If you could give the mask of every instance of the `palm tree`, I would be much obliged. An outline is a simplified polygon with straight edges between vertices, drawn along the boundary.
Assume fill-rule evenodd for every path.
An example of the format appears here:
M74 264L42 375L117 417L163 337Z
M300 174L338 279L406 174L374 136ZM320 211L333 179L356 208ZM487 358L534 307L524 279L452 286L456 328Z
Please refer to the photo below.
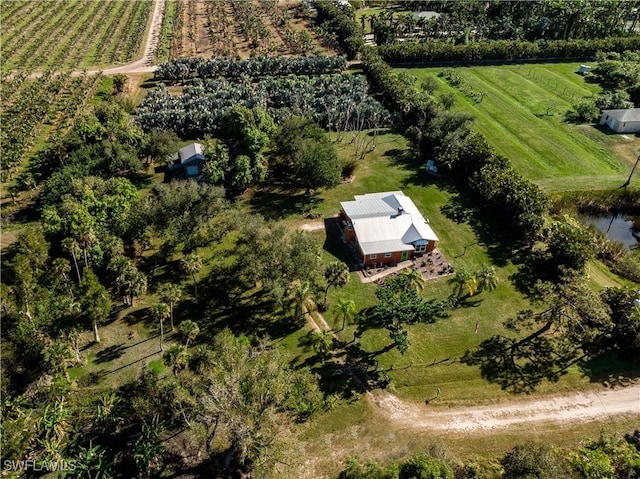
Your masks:
M324 308L326 309L327 305L329 288L333 286L336 287L344 287L348 283L349 277L349 270L347 265L342 262L331 262L326 268L324 274L327 283L324 296Z
M197 324L193 321L189 320L185 320L180 323L179 330L181 334L185 340L185 346L188 347L190 342L194 340L197 336L199 334L200 330Z
M481 293L485 288L492 292L496 288L498 283L498 279L495 270L495 268L491 266L483 265L482 269L475 274L477 282L477 292Z
M198 295L196 279L196 274L201 270L203 265L202 260L197 253L193 252L181 259L181 264L184 271L191 275L193 283L194 289L194 295L197 299Z
M166 364L172 367L173 373L176 376L178 371L184 369L188 365L189 359L189 355L185 346L179 345L177 344L172 346L163 354L163 358Z
M291 286L292 296L291 300L294 310L294 320L301 320L304 315L307 308L307 304L311 298L312 293L310 285L308 281L301 282L296 280Z
M164 331L163 322L169 315L169 309L167 305L163 303L156 303L151 306L150 309L151 316L160 323L160 347L161 351L164 351Z
M174 330L174 305L180 300L182 295L182 291L180 287L176 284L172 283L168 283L161 286L160 290L160 294L161 300L169 306L170 314L171 329Z
M424 289L425 285L425 280L421 273L415 269L411 268L403 270L402 274L406 276L408 280L410 285L418 291Z
M462 292L465 287L468 291L468 295L471 296L474 294L476 283L475 278L473 275L463 268L457 270L454 276L448 280L448 283L454 285L454 293L456 293L456 297L459 298L462 296ZM457 292L455 291L457 288Z
M81 281L81 276L77 259L77 254L80 249L76 240L70 237L64 239L61 244L64 250L70 253L72 257L77 275L78 281L78 285Z
M314 349L319 353L323 361L327 358L333 347L333 337L331 333L326 330L316 332L312 333L312 345Z
M342 325L341 330L344 330L346 323L353 319L356 314L356 306L353 300L347 300L340 298L337 303L333 311L340 317L342 317Z

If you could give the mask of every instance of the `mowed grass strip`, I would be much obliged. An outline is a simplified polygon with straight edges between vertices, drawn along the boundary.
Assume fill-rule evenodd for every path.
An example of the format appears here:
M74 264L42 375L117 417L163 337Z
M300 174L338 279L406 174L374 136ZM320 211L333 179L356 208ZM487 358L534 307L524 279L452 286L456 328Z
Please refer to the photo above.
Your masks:
M455 93L457 100L456 109L469 112L476 118L474 128L484 134L499 154L508 158L519 172L545 189L554 191L587 188L597 188L615 186L625 176L626 166L615 154L610 142L597 141L581 132L576 126L564 122L565 113L578 101L591 97L599 92L599 87L576 74L577 63L475 67L460 67L455 69L471 88L485 95L479 104L464 96L462 92L449 86L443 78L438 78L441 86L435 95L449 91ZM417 84L428 74L436 77L444 68L403 70L419 78Z

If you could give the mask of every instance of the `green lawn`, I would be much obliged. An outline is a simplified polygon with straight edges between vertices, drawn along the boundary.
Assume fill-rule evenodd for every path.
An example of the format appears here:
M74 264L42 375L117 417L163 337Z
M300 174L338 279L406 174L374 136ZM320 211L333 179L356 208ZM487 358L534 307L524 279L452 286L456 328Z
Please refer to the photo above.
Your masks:
M324 218L336 217L341 201L353 200L353 195L381 191L401 190L413 199L440 238L438 248L454 267L477 271L484 264L495 265L500 282L496 291L483 293L469 299L466 305L452 311L450 316L430 325L415 325L408 328L411 346L404 356L393 350L376 357L380 367L386 369L393 367L391 387L399 396L422 401L440 387L442 391L441 405L448 405L506 398L510 395L482 378L478 368L462 364L458 360L466 351L495 334L507 334L502 323L522 309L530 308L529 302L516 290L509 277L518 270L513 263L509 235L500 226L473 215L462 221L455 221L442 212L452 209L462 213L472 211L456 193L420 171L420 161L411 157L404 137L389 133L380 136L376 150L360 162L352 183L343 183L334 189L320 192L314 201L304 200L302 194L286 201L273 190L257 190L244 201L244 207L286 224L292 230L306 223L322 221L303 218L301 212L310 209ZM337 330L342 323L331 310L339 298L353 299L359 310L375 304L375 284L362 284L356 272L352 272L349 283L344 289L330 289L329 309L325 314L326 321ZM590 380L576 367L560 383L544 383L539 389L540 394L585 388ZM324 247L323 258L325 262L344 260L339 241L327 237L322 228L311 233ZM386 330L369 329L360 340L363 351L380 351L391 342ZM445 299L453 290L445 278L428 281L424 294L428 298ZM299 364L309 359L309 351L299 352L299 336L282 341L292 355L299 357ZM595 287L608 286L615 283L615 279L604 271L591 277ZM350 324L339 335L345 342L352 339L355 326ZM350 144L339 145L339 155L348 156L353 154ZM276 216L273 205L278 205L282 213ZM478 333L473 332L477 321Z
M625 161L617 156L614 150L615 145L625 141L618 135L608 135L592 128L594 133L585 134L584 128L564 122L565 113L578 101L599 94L600 86L589 82L575 73L578 65L574 63L467 67L457 67L457 71L471 88L485 95L479 104L463 95L460 91L449 86L443 78L438 78L441 86L435 95L450 91L456 93L457 101L455 109L470 112L476 119L474 128L485 135L497 152L512 161L516 170L548 191L557 191L581 189L599 189L617 186L626 179L629 169ZM425 75L437 75L444 68L403 69L418 78L417 86Z

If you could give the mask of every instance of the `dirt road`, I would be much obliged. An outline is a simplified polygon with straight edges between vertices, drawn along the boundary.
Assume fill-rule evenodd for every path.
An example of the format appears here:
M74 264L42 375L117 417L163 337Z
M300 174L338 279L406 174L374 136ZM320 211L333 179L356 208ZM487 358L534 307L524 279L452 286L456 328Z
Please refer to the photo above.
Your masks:
M102 71L103 74L108 75L135 73L146 73L155 71L156 67L153 63L155 50L158 45L162 21L165 4L165 0L156 0L151 25L146 40L143 57L133 62L117 67L101 70L94 70L88 71L89 75ZM74 74L80 74L83 72L74 72Z
M573 423L601 420L618 415L640 415L640 382L629 386L563 395L551 396L545 399L517 400L505 403L485 406L454 408L448 409L405 401L385 391L376 391L367 394L368 398L380 415L404 429L423 430L444 430L453 432L491 430L499 429L520 424L538 422Z

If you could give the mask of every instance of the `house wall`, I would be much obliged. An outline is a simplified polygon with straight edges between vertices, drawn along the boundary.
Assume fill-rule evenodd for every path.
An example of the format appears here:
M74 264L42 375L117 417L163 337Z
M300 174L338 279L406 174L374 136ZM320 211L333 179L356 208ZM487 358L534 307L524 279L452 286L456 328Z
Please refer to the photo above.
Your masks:
M635 133L640 131L640 122L617 122L617 127L613 130L619 133Z
M600 126L605 124L613 131L620 133L635 133L640 131L640 122L635 121L629 122L620 122L614 118L610 118L608 115L603 113L599 122Z
M365 255L363 258L363 262L365 265L384 264L394 264L398 263L402 261L402 252L392 252L390 257L385 257L385 253L378 254L376 258L371 258L370 255ZM412 258L412 252L408 250L406 259L409 260Z

